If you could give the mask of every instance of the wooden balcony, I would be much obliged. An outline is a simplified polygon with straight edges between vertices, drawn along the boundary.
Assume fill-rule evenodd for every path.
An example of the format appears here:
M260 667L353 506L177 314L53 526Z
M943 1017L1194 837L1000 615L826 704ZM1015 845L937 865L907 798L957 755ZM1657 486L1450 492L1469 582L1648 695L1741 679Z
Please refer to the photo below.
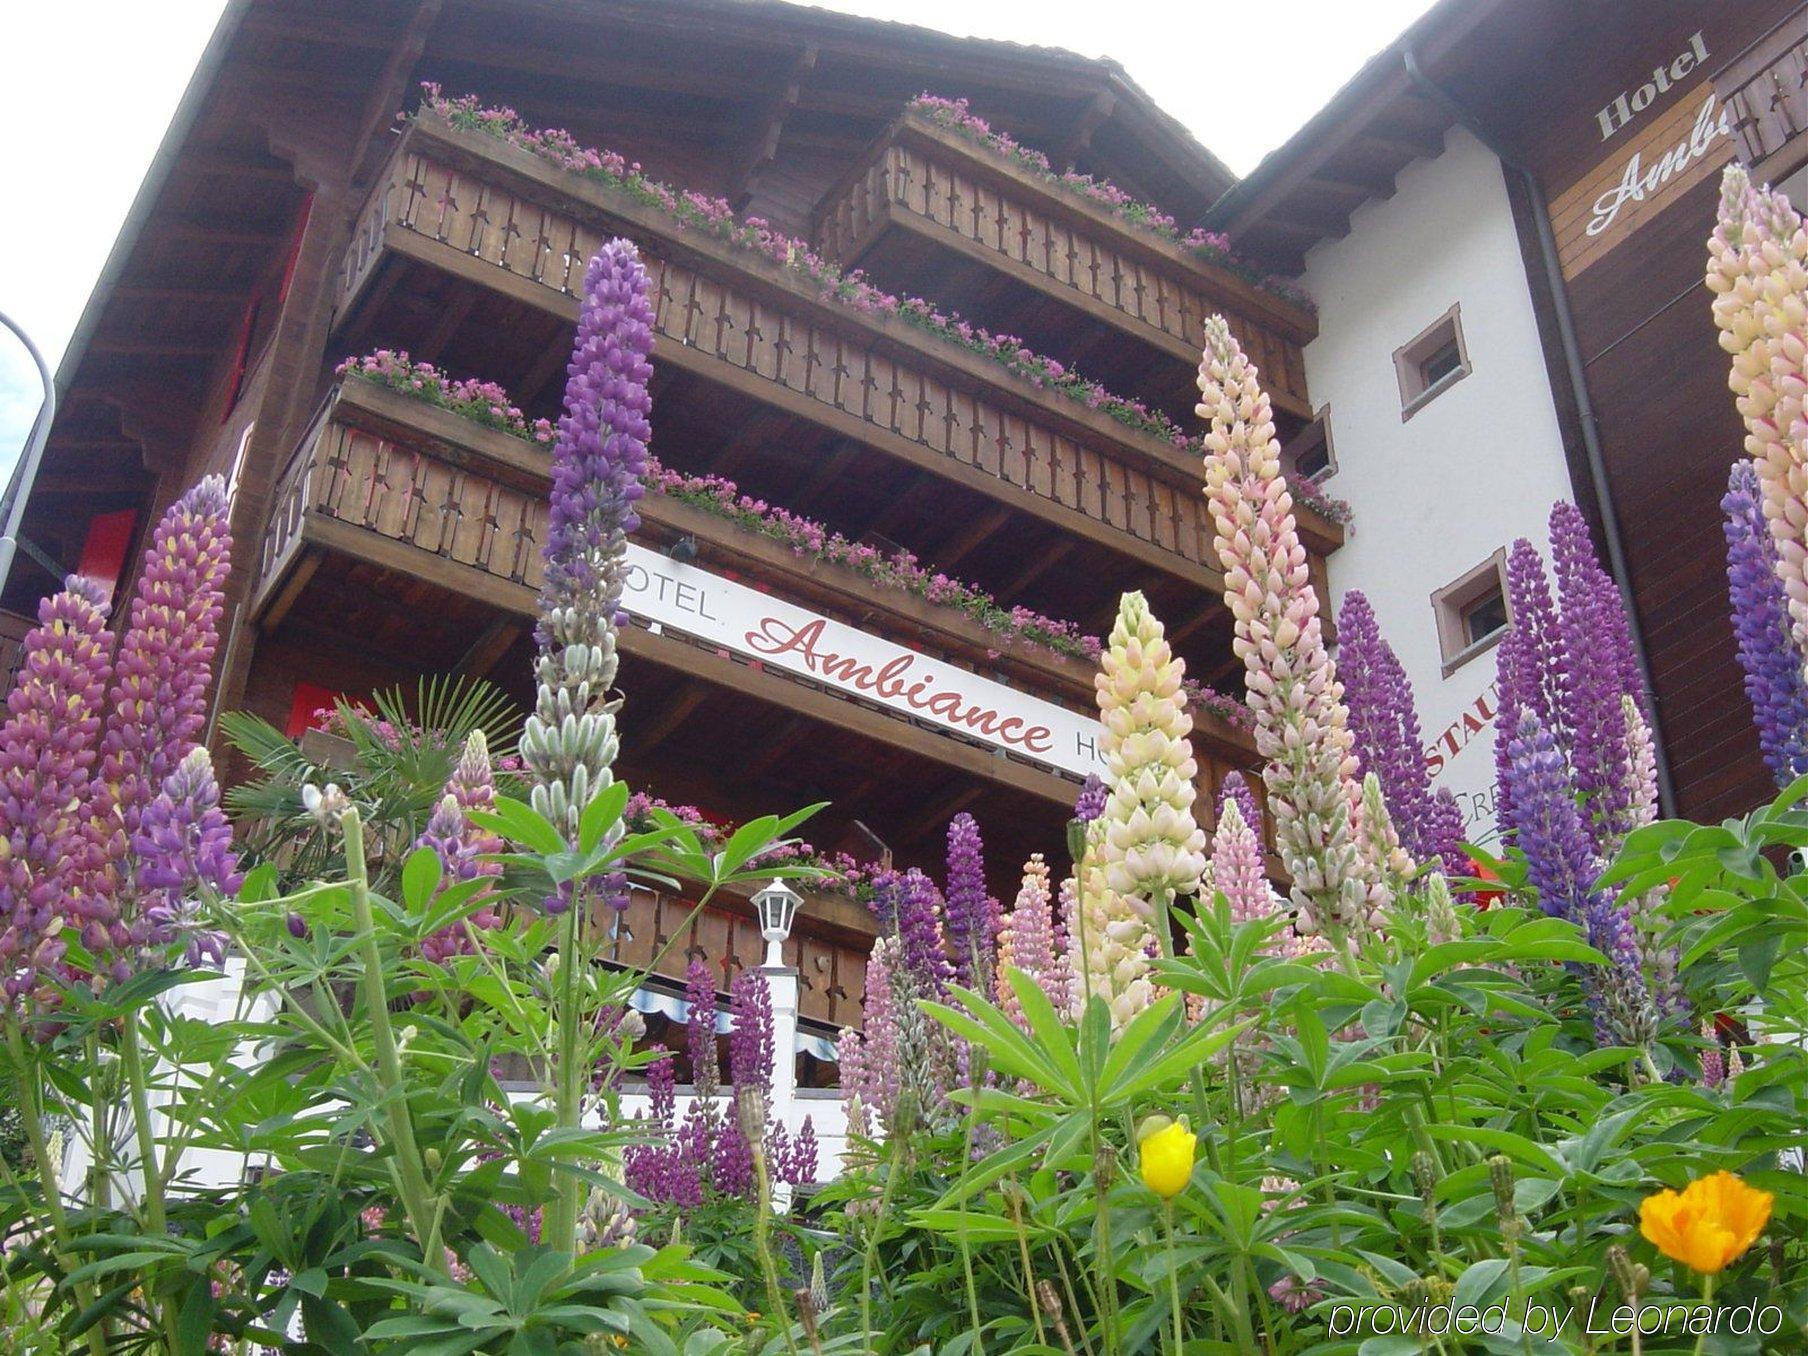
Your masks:
M1222 591L1195 456L1052 392L1044 391L896 317L863 314L821 297L792 271L697 231L682 230L665 213L497 140L422 118L408 127L364 212L344 266L338 307L342 331L379 311L402 266L425 265L566 324L575 321L584 264L604 238L627 233L640 245L658 289L655 362L934 476L1103 548L1132 566L1149 567L1177 585ZM1333 550L1343 539L1340 527L1307 511L1301 521L1315 555ZM367 332L393 342L374 322Z
M259 558L254 613L264 633L276 632L331 558L356 560L479 605L479 610L523 619L532 616L541 580L549 454L546 449L363 380L349 377L335 387L280 478ZM1008 643L963 613L874 582L847 566L801 557L787 547L695 506L654 494L641 501L640 544L656 547L688 536L709 569L758 580L801 605L1078 712L1091 709L1091 665L1036 646ZM1061 807L1071 804L1075 781L1041 765L823 685L812 684L670 634L635 626L624 631L621 648L702 681L742 691L814 721ZM1210 713L1200 712L1195 739L1202 791L1207 804L1229 770L1257 765L1252 735Z
M824 198L816 213L815 242L822 253L845 266L865 268L887 285L907 285L976 314L994 329L1007 328L1119 390L1158 402L1178 416L1190 414L1205 317L1220 312L1263 376L1278 412L1310 420L1301 347L1317 333L1312 313L1119 218L1103 206L1049 182L915 111L906 111L875 143L862 163ZM1065 314L1046 315L1049 298L1061 304Z
M765 948L750 897L725 891L699 912L694 899L670 891L634 888L624 911L601 907L590 921L608 940L601 953L604 959L682 982L691 959L700 957L713 967L725 966L728 972L718 986L725 990L734 971L760 965ZM878 928L868 907L837 891L805 889L795 929L783 947L784 960L799 971L800 1013L806 1019L832 1026L860 1025L866 964Z
M1713 80L1714 90L1731 115L1733 129L1739 141L1740 158L1751 167L1755 181L1777 184L1808 162L1808 4L1797 8L1725 67Z

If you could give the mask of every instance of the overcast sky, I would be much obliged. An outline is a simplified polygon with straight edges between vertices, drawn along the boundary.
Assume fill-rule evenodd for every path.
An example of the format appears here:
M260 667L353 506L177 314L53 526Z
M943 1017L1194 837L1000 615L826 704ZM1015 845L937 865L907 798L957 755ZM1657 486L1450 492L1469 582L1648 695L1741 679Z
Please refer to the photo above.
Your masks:
M13 111L0 160L0 310L29 330L54 370L129 205L221 7L221 0L61 0L56 5L21 2L0 7L0 87ZM825 8L916 23L956 33L1062 47L1117 59L1142 86L1236 172L1245 173L1319 108L1346 79L1428 7L1428 0L1106 0L835 0ZM12 336L0 331L0 476L10 471L40 399L36 372ZM311 0L286 0L304 12Z

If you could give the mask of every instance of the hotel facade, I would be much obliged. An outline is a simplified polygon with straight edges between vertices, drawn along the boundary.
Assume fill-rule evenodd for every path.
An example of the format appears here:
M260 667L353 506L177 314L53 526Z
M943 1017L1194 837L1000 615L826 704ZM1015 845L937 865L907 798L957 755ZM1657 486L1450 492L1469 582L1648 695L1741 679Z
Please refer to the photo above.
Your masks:
M1273 395L1315 583L1326 606L1362 588L1415 682L1435 783L1457 793L1477 841L1491 834L1493 644L1507 620L1499 566L1515 537L1539 539L1553 501L1581 502L1635 610L1674 809L1701 818L1750 809L1765 793L1727 622L1717 499L1741 442L1700 277L1719 167L1739 155L1780 183L1808 160L1803 84L1808 12L1798 5L1442 3L1241 182L1110 62L857 19L770 0L385 0L308 6L232 0L59 370L60 411L29 496L23 553L0 599L10 645L65 569L108 578L120 597L155 514L205 473L229 477L236 548L215 710L248 709L301 738L325 707L441 672L486 679L526 703L549 459L532 421L556 417L586 259L614 235L638 244L655 288L653 452L663 468L632 544L620 772L632 785L725 822L827 800L808 833L821 850L938 870L950 816L975 814L1001 896L1030 852L1059 853L1074 793L1096 760L1087 638L1106 632L1122 591L1145 592L1192 675L1201 818L1230 770L1257 768L1200 480L1192 381L1203 318L1224 313ZM874 922L856 899L825 889L808 898L784 958L799 974L801 1082L828 1084L836 1030L857 1022ZM341 364L403 353L452 377L497 383L497 416L449 410ZM762 954L747 900L705 911L665 962L671 989L693 955L732 973ZM644 962L690 911L690 900L645 891L619 922L616 959Z

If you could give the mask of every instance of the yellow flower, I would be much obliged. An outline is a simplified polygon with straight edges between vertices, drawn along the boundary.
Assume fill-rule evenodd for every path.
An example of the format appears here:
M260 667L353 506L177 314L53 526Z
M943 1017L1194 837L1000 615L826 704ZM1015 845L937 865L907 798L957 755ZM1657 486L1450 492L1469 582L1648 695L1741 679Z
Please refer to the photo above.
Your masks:
M1666 1189L1646 1198L1640 1205L1640 1228L1642 1235L1666 1255L1704 1274L1717 1274L1752 1246L1770 1219L1774 1194L1750 1187L1734 1174L1722 1171L1692 1182L1680 1193Z
M1160 1115L1147 1118L1138 1129L1139 1171L1145 1185L1166 1200L1180 1193L1190 1181L1195 1158L1196 1136L1190 1129L1184 1116L1177 1122Z

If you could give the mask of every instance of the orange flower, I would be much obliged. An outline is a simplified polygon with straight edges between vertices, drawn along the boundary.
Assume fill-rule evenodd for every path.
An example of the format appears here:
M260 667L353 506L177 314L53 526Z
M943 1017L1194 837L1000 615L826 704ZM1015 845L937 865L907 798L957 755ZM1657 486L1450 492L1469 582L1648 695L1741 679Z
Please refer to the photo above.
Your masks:
M1774 1194L1749 1187L1739 1176L1723 1171L1691 1182L1681 1193L1666 1189L1646 1198L1640 1205L1640 1233L1668 1256L1706 1275L1717 1274L1752 1246L1770 1219Z

